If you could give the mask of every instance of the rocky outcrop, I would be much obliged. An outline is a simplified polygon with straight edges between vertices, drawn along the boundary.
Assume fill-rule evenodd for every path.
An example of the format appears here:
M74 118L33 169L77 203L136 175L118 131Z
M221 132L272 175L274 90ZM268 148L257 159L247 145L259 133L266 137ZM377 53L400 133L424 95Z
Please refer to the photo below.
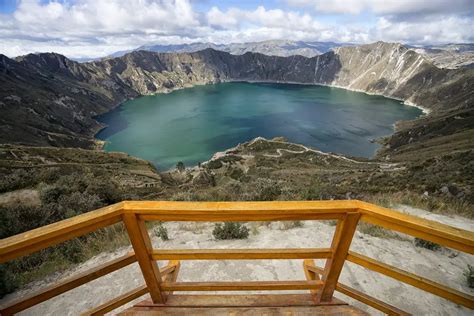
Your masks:
M236 55L210 49L192 53L158 53L146 51L136 51L120 57L87 63L77 63L57 54L30 54L13 60L0 55L0 142L90 148L95 144L93 137L101 126L93 117L111 109L123 101L137 96L169 91L194 85L228 81L265 81L331 85L401 99L439 112L472 108L474 104L474 70L464 69L439 69L415 52L399 44L378 42L373 44L337 48L333 51L310 58L299 56L281 57L252 53Z

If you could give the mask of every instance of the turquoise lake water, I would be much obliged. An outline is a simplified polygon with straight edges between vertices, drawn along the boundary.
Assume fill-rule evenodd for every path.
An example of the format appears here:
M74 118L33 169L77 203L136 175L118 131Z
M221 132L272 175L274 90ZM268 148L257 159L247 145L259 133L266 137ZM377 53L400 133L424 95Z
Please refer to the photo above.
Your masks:
M396 121L414 119L420 115L421 111L414 107L407 106L396 100L330 87L287 84L247 83L222 83L179 90L168 94L141 97L124 103L114 110L97 119L109 126L95 136L106 141L105 151L119 151L151 161L160 170L166 170L173 167L181 160L188 167L207 160L216 152L224 150L259 136L267 138L283 136L292 142L299 143L325 151L354 156L369 157L373 156L379 146L370 140L393 133L393 125Z

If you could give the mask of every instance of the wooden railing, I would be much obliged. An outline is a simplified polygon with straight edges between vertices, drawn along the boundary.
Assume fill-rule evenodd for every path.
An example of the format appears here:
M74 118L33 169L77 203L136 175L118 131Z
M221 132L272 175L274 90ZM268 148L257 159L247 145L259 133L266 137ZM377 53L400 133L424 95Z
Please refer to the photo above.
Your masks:
M167 296L174 291L237 291L272 290L309 290L315 302L323 304L332 301L334 291L338 291L390 315L406 315L407 313L387 303L337 282L346 260L469 308L474 309L474 297L403 270L374 260L363 255L350 251L351 242L359 220L430 241L474 255L474 233L394 211L361 201L352 200L346 201L254 202L182 202L154 201L126 201L1 240L0 245L0 264L119 222L124 223L134 251L100 266L2 307L0 315L11 315L138 261L145 281L143 285L85 313L87 315L98 315L111 311L124 304L147 293L155 304L166 304ZM330 248L281 249L193 249L163 250L153 249L144 221L196 221L215 222L238 221L337 220L334 236ZM256 282L176 282L181 260L238 260L242 259L305 259L303 263L306 280ZM324 268L316 267L312 259L327 259ZM167 266L159 270L156 260L170 260Z

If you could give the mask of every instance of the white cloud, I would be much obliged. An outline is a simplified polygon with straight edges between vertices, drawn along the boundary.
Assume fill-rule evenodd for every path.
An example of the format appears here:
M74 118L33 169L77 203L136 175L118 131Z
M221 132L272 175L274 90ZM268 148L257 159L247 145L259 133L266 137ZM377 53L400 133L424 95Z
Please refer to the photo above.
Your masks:
M379 18L376 26L371 31L371 38L396 42L407 42L415 44L451 43L474 42L474 36L472 31L474 27L473 19L451 16L438 18L435 23L426 20L416 21L408 21L394 22L389 19L383 17Z
M232 8L224 12L215 7L211 8L207 15L208 22L212 26L235 28L241 28L249 24L260 27L267 28L273 28L278 29L283 28L298 31L315 32L322 29L322 25L308 14L302 14L294 12L286 12L280 9L266 10L262 5L253 10L244 10Z
M54 2L42 4L38 1L20 1L16 11L11 15L0 15L0 52L5 53L11 56L19 52L44 51L43 49L72 52L75 57L83 57L91 51L91 47L95 46L99 49L93 56L103 55L104 51L111 52L118 47L124 49L138 46L158 37L179 36L184 38L193 36L194 32L200 28L199 16L193 10L189 0L162 1L144 0L130 0L126 1L114 0L80 0L73 4Z
M287 0L288 5L303 6L311 7L318 11L325 13L338 13L357 14L366 10L371 11L377 14L385 15L390 14L417 14L440 13L446 14L449 13L468 13L474 10L474 6L472 0L384 0Z
M121 50L131 49L146 44L176 44L202 41L220 43L258 41L272 39L349 42L362 43L379 40L418 43L466 42L474 41L472 8L468 5L470 0L434 0L430 1L412 0L286 0L295 8L291 9L269 9L263 6L247 9L233 7L224 9L216 5L205 12L197 12L193 5L193 0L81 0L43 3L38 0L22 0L13 14L0 14L0 52L9 56L16 56L32 52L55 51L71 57L99 57ZM321 12L331 13L327 16L346 17L347 12L356 18L331 23L329 18L319 19L326 14ZM364 21L369 10L372 22ZM309 7L314 9L305 11Z

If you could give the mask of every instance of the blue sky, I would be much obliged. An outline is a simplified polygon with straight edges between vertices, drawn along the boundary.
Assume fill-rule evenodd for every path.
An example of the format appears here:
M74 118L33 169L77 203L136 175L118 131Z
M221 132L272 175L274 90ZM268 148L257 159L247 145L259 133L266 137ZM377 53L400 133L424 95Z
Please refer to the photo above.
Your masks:
M208 41L218 43L259 41L273 39L366 43L379 40L415 44L436 44L474 41L474 0L254 0L55 0L0 0L0 53L13 56L42 51L55 51L71 57L100 57L119 50L129 49L148 44L173 44Z

